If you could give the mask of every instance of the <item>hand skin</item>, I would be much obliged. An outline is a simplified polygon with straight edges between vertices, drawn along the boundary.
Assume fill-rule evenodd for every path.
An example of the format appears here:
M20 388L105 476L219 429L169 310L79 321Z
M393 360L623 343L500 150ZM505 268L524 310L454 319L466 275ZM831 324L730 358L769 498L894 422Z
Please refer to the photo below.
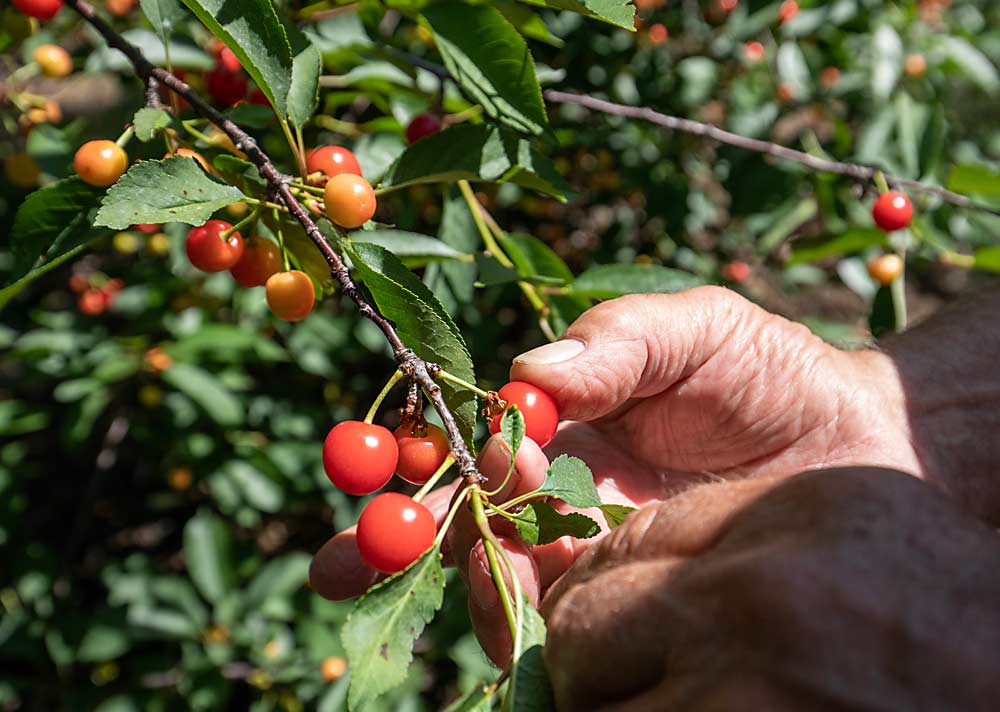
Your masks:
M941 340L960 329L961 315L944 317L952 331L921 340L919 329L896 340L887 354L875 351L843 352L823 343L804 327L767 313L726 289L707 287L672 295L639 295L606 302L586 312L556 345L547 345L515 359L510 378L532 382L553 395L566 422L545 451L553 456L567 451L590 464L603 501L640 506L665 501L685 491L725 480L778 480L803 471L850 465L891 467L934 482L957 497L972 495L964 504L981 515L990 502L981 485L970 489L962 484L970 475L950 469L948 418L964 412L956 390L946 379L934 378L932 363L954 356L955 343ZM467 512L461 511L446 540L448 552L469 584L470 614L485 651L499 663L509 657L510 640L496 594L482 560L478 535ZM331 599L360 594L374 578L349 551L354 542L347 531L327 543L312 564L314 588ZM526 590L544 597L548 589L597 538L584 541L566 539L513 556L515 569ZM519 450L514 480L501 500L534 488L543 479L548 460L530 440ZM496 436L487 443L480 457L480 470L494 483L505 474L510 456ZM975 392L984 424L999 420L982 391ZM1000 349L1000 343L970 363L972 372L988 373L989 357ZM932 453L914 434L938 433ZM983 462L988 457L965 452L959 462ZM910 362L913 341L921 352Z

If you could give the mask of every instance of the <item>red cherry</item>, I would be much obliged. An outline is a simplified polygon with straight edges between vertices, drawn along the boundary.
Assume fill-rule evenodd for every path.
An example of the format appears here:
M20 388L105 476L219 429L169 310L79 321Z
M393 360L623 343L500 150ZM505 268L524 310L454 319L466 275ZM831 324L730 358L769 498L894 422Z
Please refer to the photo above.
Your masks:
M88 288L78 296L78 307L81 312L90 316L95 316L101 314L107 307L110 301L109 295L100 289L96 288Z
M353 152L340 146L322 146L307 153L306 160L307 174L322 172L327 178L346 173L362 176L361 168Z
M794 18L799 12L799 3L795 0L786 0L779 6L779 19L781 24L788 22Z
M205 272L220 272L228 269L235 265L242 255L244 248L242 236L237 232L233 232L225 241L220 237L221 233L234 227L229 223L221 220L210 220L201 226L193 228L188 233L185 246L188 258L193 266Z
M433 544L436 532L434 517L425 506L402 494L389 492L378 495L366 506L359 519L357 530L357 545L363 561L373 568L384 573L393 573L401 571L418 559Z
M744 55L747 61L751 63L756 63L762 60L765 54L765 49L762 43L758 41L750 41L745 43L744 48Z
M406 128L406 136L408 143L412 144L429 135L439 132L442 128L442 124L441 120L437 115L430 113L423 113L414 117Z
M724 264L721 271L722 276L725 280L739 284L745 281L751 275L751 269L750 265L742 261L735 261Z
M525 422L527 436L543 447L554 437L558 423L558 410L552 398L542 390L526 382L512 381L499 390L498 395L509 404L516 404L520 410ZM502 414L492 416L489 426L490 433L499 433Z
M229 270L237 283L244 287L250 287L263 286L271 276L281 271L283 267L283 262L280 249L273 241L258 237L251 236L245 240L243 252L239 259Z
M233 73L239 72L243 67L236 55L226 46L221 42L216 42L214 49L214 55L218 65Z
M205 85L208 92L216 103L225 106L230 106L243 98L246 94L248 83L246 78L241 71L234 72L220 65L205 74Z
M78 273L74 273L69 280L69 285L72 291L78 294L82 293L88 289L90 285L88 276Z
M378 425L355 421L344 421L333 427L327 435L323 447L323 462L326 473L331 482L346 494L365 495L377 491L388 482L396 468L399 453L396 440L388 429Z
M137 224L132 226L132 228L142 233L147 234L154 234L160 231L160 225L154 224Z
M14 7L24 14L42 20L48 20L54 17L58 13L62 6L61 0L11 0Z
M260 105L271 109L271 105L263 91L258 88L250 92L249 99L249 103Z
M910 223L913 213L913 207L911 202L905 194L894 191L889 191L879 196L875 201L872 208L872 213L874 221L879 228L887 232L898 230L907 227Z
M440 427L428 423L422 428L405 422L394 431L399 453L396 475L413 484L422 485L440 468L450 452L451 448L445 433Z

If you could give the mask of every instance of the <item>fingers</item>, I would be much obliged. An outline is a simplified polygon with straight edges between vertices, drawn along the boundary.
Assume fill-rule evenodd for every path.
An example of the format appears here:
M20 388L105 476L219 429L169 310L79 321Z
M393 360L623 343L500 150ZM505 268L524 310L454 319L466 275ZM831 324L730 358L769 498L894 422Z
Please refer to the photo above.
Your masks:
M528 381L555 397L562 418L588 421L607 415L634 397L648 397L661 392L691 374L719 348L727 333L744 316L761 310L729 290L717 287L702 287L670 295L632 295L605 302L589 310L573 323L560 341L537 348L515 358L510 374L512 379Z
M356 540L356 526L352 526L336 535L326 542L314 557L310 565L309 580L313 589L325 598L332 600L343 600L359 596L384 576L371 568L361 559ZM448 505L458 483L457 482L430 492L422 503L432 512L439 527L448 510Z

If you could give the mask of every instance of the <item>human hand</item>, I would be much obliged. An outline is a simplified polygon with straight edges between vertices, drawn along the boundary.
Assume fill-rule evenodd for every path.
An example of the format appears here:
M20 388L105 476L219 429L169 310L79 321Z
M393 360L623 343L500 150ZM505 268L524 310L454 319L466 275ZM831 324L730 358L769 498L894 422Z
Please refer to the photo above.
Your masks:
M1000 694L1000 679L996 675L1000 645L1000 546L995 532L913 477L881 469L857 468L808 473L783 481L773 477L697 486L670 500L645 507L582 556L551 589L542 605L549 629L545 655L559 709L616 711L765 709L772 710L992 710Z

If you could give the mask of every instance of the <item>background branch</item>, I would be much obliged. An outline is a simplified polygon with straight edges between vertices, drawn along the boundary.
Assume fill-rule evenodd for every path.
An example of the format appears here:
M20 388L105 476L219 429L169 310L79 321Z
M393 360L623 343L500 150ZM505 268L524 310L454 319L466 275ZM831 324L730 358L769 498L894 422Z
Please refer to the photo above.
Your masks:
M231 139L235 147L245 153L267 183L269 190L277 196L299 223L327 261L332 276L356 305L362 316L376 324L389 342L401 370L420 385L441 417L462 477L471 483L478 480L478 470L474 458L465 443L453 414L445 402L440 386L435 382L437 367L421 359L403 343L391 322L383 316L366 299L339 256L292 193L288 184L292 178L280 172L258 145L255 139L198 95L185 83L167 71L150 63L137 47L127 41L99 16L91 5L83 0L64 0L64 4L72 8L94 27L110 45L125 55L148 88L153 80L186 99L197 113L211 121Z

